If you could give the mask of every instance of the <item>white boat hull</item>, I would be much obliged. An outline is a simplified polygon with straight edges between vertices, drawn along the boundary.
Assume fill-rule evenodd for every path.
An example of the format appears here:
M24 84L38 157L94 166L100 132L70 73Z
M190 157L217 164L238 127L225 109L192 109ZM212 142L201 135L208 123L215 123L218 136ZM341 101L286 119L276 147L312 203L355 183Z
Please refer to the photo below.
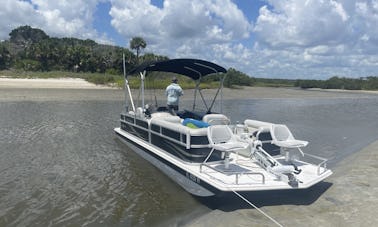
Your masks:
M235 191L242 192L255 191L278 190L305 189L320 182L332 174L332 171L321 168L322 173L317 175L317 166L304 164L301 168L303 172L298 176L299 184L294 187L286 182L280 180L274 175L268 173L256 163L250 163L244 168L253 169L254 175L242 174L236 177L232 174L228 175L208 168L199 164L185 162L157 147L119 128L114 128L117 135L133 150L142 157L151 163L191 194L203 197ZM235 164L249 159L240 157L232 157L232 161L230 164L230 171L236 170L240 170L240 165ZM220 167L223 165L218 162Z

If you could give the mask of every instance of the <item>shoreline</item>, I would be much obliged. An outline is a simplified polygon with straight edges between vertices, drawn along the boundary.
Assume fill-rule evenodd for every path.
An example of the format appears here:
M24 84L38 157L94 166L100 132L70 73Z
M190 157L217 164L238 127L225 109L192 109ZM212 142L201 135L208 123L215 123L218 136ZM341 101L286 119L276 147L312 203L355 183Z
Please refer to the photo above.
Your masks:
M111 89L111 87L103 85L96 85L85 80L80 78L45 78L47 79L41 78L14 78L0 77L0 88L41 88L64 89Z
M77 100L125 100L125 90L121 88L116 88L103 85L96 85L79 78L25 79L8 78L0 77L0 101L18 101L33 100L38 101ZM303 99L320 98L335 98L368 97L378 95L378 91L367 92L363 91L357 91L331 90L333 91L314 89L306 89L279 87L241 87L237 89L223 88L223 100L238 99L262 99L299 98ZM164 90L146 90L145 93L146 98L150 98L155 95L157 100L165 100ZM194 94L194 89L186 89L180 100L193 100ZM201 91L204 97L212 98L216 95L217 89L203 89ZM140 93L138 89L133 89L132 92L133 97L139 97ZM218 99L222 98L219 94Z
M0 76L0 88L45 88L68 89L124 89L107 85L98 85L89 82L81 78L66 77L56 78L13 78L4 76ZM378 90L356 90L334 89L329 89L313 88L303 89L296 87L256 87L240 86L237 88L224 88L226 91L229 90L233 91L257 89L274 89L278 90L282 89L285 90L289 89L316 93L320 92L341 93L368 94L378 94ZM205 90L217 90L215 89L202 89ZM189 89L190 91L195 89Z

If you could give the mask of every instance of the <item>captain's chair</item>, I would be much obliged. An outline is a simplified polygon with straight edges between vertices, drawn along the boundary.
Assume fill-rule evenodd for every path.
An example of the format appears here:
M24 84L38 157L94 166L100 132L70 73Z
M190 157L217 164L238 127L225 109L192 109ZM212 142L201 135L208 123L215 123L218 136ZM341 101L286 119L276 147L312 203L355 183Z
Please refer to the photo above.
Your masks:
M212 149L208 157L205 161L206 162L209 157L214 150L225 152L225 168L228 169L229 167L229 156L230 152L233 152L240 149L246 149L249 145L248 143L240 141L238 141L230 128L226 125L213 125L207 128L208 132L208 137L209 143L212 148Z
M297 148L304 147L308 145L308 141L298 140L294 138L294 137L286 125L278 124L272 124L270 130L272 141L271 143L284 148Z

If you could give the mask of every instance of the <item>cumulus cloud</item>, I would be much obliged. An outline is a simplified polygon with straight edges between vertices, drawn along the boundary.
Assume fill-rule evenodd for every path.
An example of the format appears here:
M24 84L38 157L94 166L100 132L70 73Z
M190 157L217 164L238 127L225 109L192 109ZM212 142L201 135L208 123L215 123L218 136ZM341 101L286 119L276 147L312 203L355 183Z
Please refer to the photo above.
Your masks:
M81 0L71 1L63 0L59 1L51 0L32 0L28 1L14 0L0 0L2 7L0 11L1 28L0 37L2 39L7 39L10 31L18 26L27 25L34 27L40 28L50 35L60 37L74 37L86 39L87 38L94 39L101 42L109 42L109 38L104 35L100 34L92 27L93 17L97 4L103 0Z
M112 19L111 23L114 28L116 28L119 33L125 36L130 38L134 36L138 36L147 37L150 39L154 36L159 34L159 28L160 30L159 22L162 15L160 9L150 4L150 0L132 0L128 1L120 0L112 0L111 2L112 6L110 12L109 12L113 19Z
M151 4L149 0L132 0L128 1L118 0L112 0L112 6L110 14L113 17L112 24L120 33L129 38L139 35L146 38L149 44L149 49L161 54L167 54L170 56L201 56L202 54L212 50L212 46L247 38L251 30L251 25L242 12L231 0L195 0L191 1L183 0L165 0L161 9Z
M365 2L356 2L356 17L354 21L354 31L360 32L359 40L360 44L365 45L369 45L370 44L375 47L373 52L376 52L378 47L378 32L377 28L378 24L378 1L376 0Z
M172 57L189 57L206 59L228 67L233 67L253 76L259 77L294 78L327 78L334 75L355 77L377 75L378 69L378 0L262 0L257 3L262 5L251 19L247 19L246 14L253 14L253 12L242 11L233 0L164 0L162 6L154 6L150 0L78 0L74 1L62 0L0 0L0 40L7 39L10 31L18 26L26 24L43 29L51 36L65 37L90 38L102 43L112 41L106 34L99 34L94 24L94 15L100 3L110 3L111 26L126 40L138 35L145 38L148 44L145 51ZM255 0L247 4L256 4Z
M347 31L347 23L349 16L342 4L332 0L323 0L325 1L311 0L302 1L292 0L281 1L277 0L272 0L268 2L274 7L271 9L267 6L261 7L254 30L258 36L260 41L272 47L295 46L301 46L305 47L329 43L340 42Z
M199 57L217 62L228 67L234 67L254 76L267 77L311 77L326 78L333 75L360 76L367 72L374 73L377 48L378 29L374 29L378 24L378 0L266 0L266 5L261 7L254 23L248 20L235 3L229 0L195 0L191 1L181 0L165 0L162 7L156 7L148 0L132 0L128 1L112 0L112 8L110 13L113 18L112 24L120 33L129 38L138 35L146 38L148 43L148 51L167 55L171 57ZM247 44L247 40L252 36L255 43ZM358 64L367 66L363 69L354 66ZM364 58L368 53L370 57Z
M0 0L10 7L1 10L0 19L4 19L0 26L8 26L1 35L2 39L6 39L11 29L27 24L42 29L51 36L65 37L89 38L99 41L110 40L105 36L101 36L92 26L94 13L98 4L102 2L110 2L111 6L109 14L112 18L111 24L126 40L136 36L140 36L146 39L148 43L147 50L172 57L193 57L204 58L222 63L222 59L236 63L237 55L230 49L235 47L237 52L244 53L249 51L240 45L240 41L248 38L252 29L252 25L235 3L230 0L165 0L161 8L154 6L150 0L81 0L71 1L63 0L59 1L51 0L30 0L26 1L16 0ZM8 23L3 22L9 17Z
M254 33L257 37L256 50L261 52L269 50L275 54L275 59L282 63L274 66L289 77L296 74L295 70L302 73L301 77L309 76L323 78L336 75L359 77L358 76L376 75L378 58L377 54L378 46L378 30L374 28L378 27L378 0L308 0L304 1L294 0L267 0L265 6L261 7L254 28ZM291 69L285 67L285 61L290 61ZM279 77L279 73L274 76Z
M91 33L95 31L86 26L92 24L93 17L93 13L98 2L98 0L90 0L86 1L82 0L69 1L65 0L58 1L32 0L33 5L37 8L36 11L40 13L44 20L46 24L44 25L45 29L49 34L56 35L60 35L64 34L67 36L80 36L81 34L88 37L88 35L96 35Z
M30 3L23 1L0 0L1 9L0 10L0 40L8 39L8 35L13 28L23 25L27 22L34 24L39 24L44 22L41 19L39 13L35 11L33 7Z

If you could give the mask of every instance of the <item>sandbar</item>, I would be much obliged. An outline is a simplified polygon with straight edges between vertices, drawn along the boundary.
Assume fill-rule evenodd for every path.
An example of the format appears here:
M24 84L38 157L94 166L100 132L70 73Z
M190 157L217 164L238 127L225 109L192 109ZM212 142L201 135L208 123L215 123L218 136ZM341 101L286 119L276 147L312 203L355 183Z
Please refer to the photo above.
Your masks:
M6 78L0 77L0 101L23 101L27 100L36 101L74 100L125 100L125 90L121 88L117 88L101 85L96 85L88 82L83 79L75 78L41 79L24 79ZM374 91L369 93L362 91L342 91L344 90L333 91L314 89L284 88L257 87L241 87L232 89L228 88L223 88L223 95L218 94L218 98L229 99L268 99L291 98L328 98L345 98L378 95L378 92ZM156 96L156 100L165 100L164 90L145 90L146 99ZM201 92L206 99L212 99L216 94L218 89L203 89ZM181 100L192 100L194 96L194 89L186 89ZM135 89L131 91L134 98L141 97L139 89ZM196 98L200 98L199 93Z

